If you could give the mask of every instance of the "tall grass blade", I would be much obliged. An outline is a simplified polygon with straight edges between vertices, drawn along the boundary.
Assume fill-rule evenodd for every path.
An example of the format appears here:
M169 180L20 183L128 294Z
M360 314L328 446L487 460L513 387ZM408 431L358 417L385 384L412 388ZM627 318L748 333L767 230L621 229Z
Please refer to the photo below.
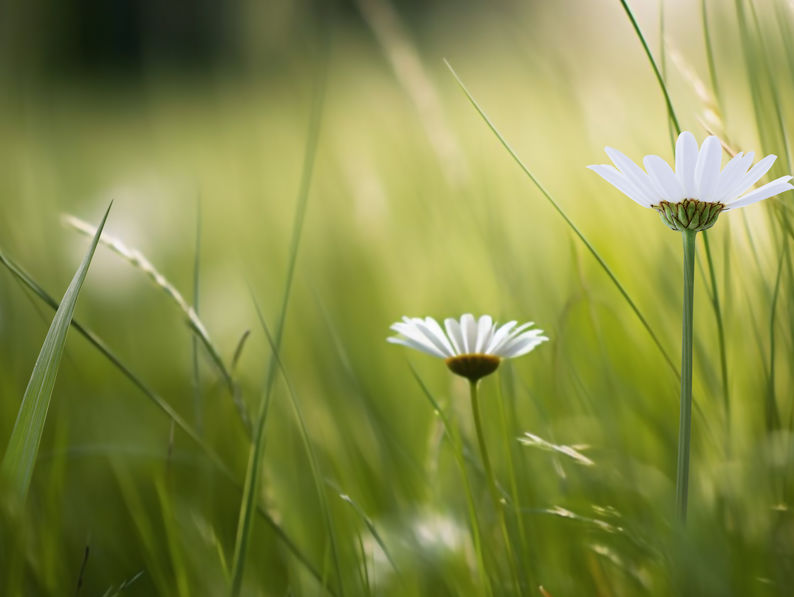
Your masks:
M99 237L107 219L111 206L108 207L90 245L57 310L45 339L28 383L0 468L0 477L6 478L23 501L27 494L31 480L40 443L43 433L52 392L78 296L98 243Z
M236 536L232 570L232 582L230 594L235 597L240 593L252 526L252 521L258 494L265 447L265 425L269 409L271 393L276 376L278 355L280 350L300 243L319 137L324 100L327 69L327 61L321 67L314 94L299 191L293 225L286 277L282 300L274 338L275 349L272 353L267 372L261 405L254 430L254 439L250 450Z
M258 317L271 349L272 354L276 355L277 363L287 387L293 412L298 422L301 439L310 465L311 473L326 528L331 544L332 557L339 587L339 594L343 596L344 590L340 565L338 541L331 517L326 493L323 488L319 467L306 424L294 387L289 378L278 351L273 337L258 304L255 303Z
M536 187L551 204L578 238L587 248L611 280L626 301L650 336L669 366L680 379L680 374L677 367L644 316L622 284L590 242L573 222L562 208L518 156L469 91L461 79L449 63L445 61L446 65L470 102L503 146Z
M115 354L100 337L73 318L71 325L156 406L164 413L202 450L209 461L235 488L241 489L240 483L218 453L202 439L198 432L183 418L175 411L167 401L156 393ZM261 504L257 504L256 511L293 555L318 582L322 582L320 573L286 533L264 508ZM9 257L0 250L0 261L14 276L23 287L30 290L43 302L55 310L59 307L57 301L42 288L37 282Z

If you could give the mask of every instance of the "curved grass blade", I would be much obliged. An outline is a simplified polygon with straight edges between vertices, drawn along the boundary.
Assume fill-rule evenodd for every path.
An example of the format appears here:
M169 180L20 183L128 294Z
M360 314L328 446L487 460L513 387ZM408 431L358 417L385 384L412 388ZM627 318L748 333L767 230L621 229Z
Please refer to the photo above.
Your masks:
M57 310L43 344L25 391L0 469L0 476L8 480L20 498L24 500L28 491L50 403L51 396L79 292L85 279L101 233L107 219L112 203L107 209L80 266L77 270Z
M663 358L674 372L679 379L680 372L646 319L631 297L601 256L551 195L522 161L474 98L458 75L449 63L444 61L469 101L514 160L565 221L570 228L587 248L617 288L620 293L627 302L662 354Z
M202 439L199 433L182 418L165 399L156 393L128 367L120 359L105 343L100 337L73 318L71 325L136 387L164 413L202 450L209 461L234 487L240 490L241 486L236 477L217 452ZM318 582L322 583L321 575L311 562L261 504L256 504L256 511L292 554ZM54 310L58 308L58 302L40 286L16 263L0 251L0 261L25 288L29 289L40 299ZM329 593L333 593L329 588Z

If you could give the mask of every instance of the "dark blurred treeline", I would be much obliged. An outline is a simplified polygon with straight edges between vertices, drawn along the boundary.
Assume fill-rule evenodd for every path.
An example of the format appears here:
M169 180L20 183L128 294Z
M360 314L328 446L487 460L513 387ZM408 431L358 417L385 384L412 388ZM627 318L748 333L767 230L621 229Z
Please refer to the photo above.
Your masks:
M284 51L302 40L318 35L324 28L340 22L354 26L362 25L358 0L0 0L0 67L7 72L48 74L80 72L86 74L112 72L132 75L145 69L157 67L201 70L217 66L253 63ZM423 13L444 4L461 6L468 3L449 0L398 0L390 2L400 13L410 19L421 18Z

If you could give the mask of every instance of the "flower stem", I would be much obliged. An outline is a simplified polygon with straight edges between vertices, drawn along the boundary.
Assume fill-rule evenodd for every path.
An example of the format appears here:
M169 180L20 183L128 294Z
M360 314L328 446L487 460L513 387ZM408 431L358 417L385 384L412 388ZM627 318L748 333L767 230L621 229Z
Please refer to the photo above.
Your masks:
M472 408L478 442L488 483L489 491L493 504L498 516L513 580L520 595L521 587L518 574L517 565L514 557L511 540L508 531L504 511L489 459L483 431L479 409L479 381L470 381L470 392Z
M681 383L681 389L676 488L676 507L679 518L682 523L686 521L687 509L692 400L693 317L695 245L697 231L689 230L683 230L684 274L684 284Z

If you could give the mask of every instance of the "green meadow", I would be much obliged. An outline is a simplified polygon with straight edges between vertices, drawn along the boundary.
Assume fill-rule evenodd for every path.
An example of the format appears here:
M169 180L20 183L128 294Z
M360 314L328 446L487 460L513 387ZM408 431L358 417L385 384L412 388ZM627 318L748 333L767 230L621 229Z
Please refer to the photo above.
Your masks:
M227 16L235 47L221 60L193 68L145 52L136 69L92 70L46 62L57 46L33 25L59 18L54 7L25 11L21 2L10 2L0 33L0 417L0 595L21 595L313 595L787 596L794 588L794 192L721 215L715 227L698 236L695 287L693 410L688 520L680 524L675 508L681 352L682 242L652 210L640 207L585 167L609 162L603 146L617 147L637 162L650 153L672 162L677 123L701 142L711 133L724 140L723 165L737 151L779 156L763 183L792 172L790 136L794 129L794 5L782 0L631 3L639 33L620 0L427 4L362 0L349 4L236 3ZM483 430L500 499L494 505L476 436L467 384L434 357L385 342L400 317L459 317L463 312L534 323L551 339L524 357L507 360L479 385ZM44 384L58 375L28 427L14 430L29 380ZM107 221L79 293L65 294L111 201ZM35 449L27 464L6 464L15 441ZM42 345L56 356L34 369ZM58 322L66 343L59 359L56 332Z

